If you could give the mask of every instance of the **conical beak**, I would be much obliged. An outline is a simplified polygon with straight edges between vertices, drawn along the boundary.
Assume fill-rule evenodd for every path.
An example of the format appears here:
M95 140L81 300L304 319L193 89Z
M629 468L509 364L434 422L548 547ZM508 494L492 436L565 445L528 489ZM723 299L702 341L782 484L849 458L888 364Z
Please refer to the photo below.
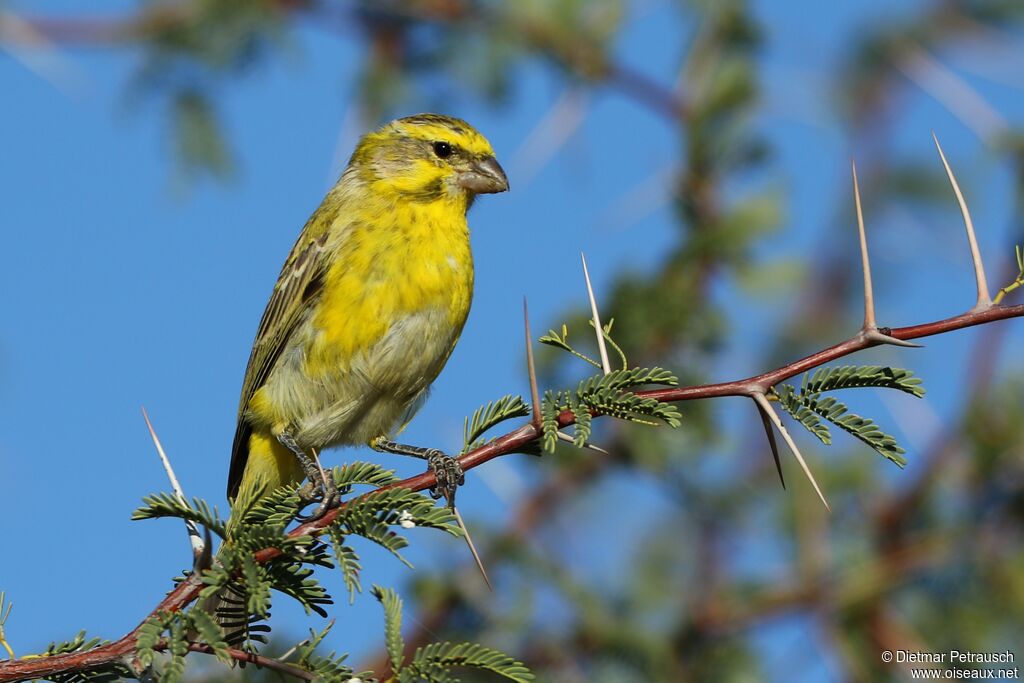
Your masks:
M509 190L509 184L505 172L494 157L486 157L474 163L469 169L459 174L457 181L458 185L468 191L478 194L503 192Z

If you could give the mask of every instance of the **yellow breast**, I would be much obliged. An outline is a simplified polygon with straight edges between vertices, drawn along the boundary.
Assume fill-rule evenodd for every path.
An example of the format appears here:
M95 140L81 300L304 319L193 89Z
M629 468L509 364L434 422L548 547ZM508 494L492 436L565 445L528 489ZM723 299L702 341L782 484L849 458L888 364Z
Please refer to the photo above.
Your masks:
M473 288L473 266L465 214L443 201L427 203L399 203L370 221L354 223L339 249L337 258L329 270L312 322L318 331L306 353L306 369L312 377L346 370L355 356L370 349L386 335L391 327L410 315L429 309L446 311L437 324L448 328L435 330L438 335L458 334L468 314Z

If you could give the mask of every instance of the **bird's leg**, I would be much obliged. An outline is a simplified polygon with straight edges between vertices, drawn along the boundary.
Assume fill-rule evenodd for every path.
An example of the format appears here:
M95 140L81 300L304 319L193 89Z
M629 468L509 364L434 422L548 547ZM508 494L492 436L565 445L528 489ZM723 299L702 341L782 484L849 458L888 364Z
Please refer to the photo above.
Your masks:
M304 523L318 519L338 503L339 495L333 476L327 474L320 464L315 451L311 458L289 433L284 432L277 436L279 442L291 451L299 461L308 481L298 492L299 498L303 506L319 500L321 502L311 515L298 517L299 521Z
M446 498L449 507L454 507L455 495L458 486L464 484L465 476L463 470L457 459L437 449L413 446L397 443L382 437L372 441L370 445L373 449L382 452L415 457L426 461L429 469L434 475L436 479L436 485L429 490L433 499Z

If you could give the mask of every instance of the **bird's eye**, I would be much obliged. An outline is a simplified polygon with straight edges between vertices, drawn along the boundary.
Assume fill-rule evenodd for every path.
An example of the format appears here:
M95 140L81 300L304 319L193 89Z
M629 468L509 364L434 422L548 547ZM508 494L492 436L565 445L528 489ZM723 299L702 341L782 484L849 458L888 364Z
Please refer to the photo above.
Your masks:
M451 156L453 151L452 147L449 143L441 141L433 142L433 152L440 158L445 159Z

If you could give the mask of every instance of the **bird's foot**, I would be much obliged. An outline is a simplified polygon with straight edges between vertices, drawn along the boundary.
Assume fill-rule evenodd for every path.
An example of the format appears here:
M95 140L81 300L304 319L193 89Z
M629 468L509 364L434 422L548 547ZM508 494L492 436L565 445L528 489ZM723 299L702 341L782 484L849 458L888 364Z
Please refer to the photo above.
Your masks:
M371 441L370 446L378 451L414 457L426 460L429 471L434 474L436 482L434 486L430 488L430 494L435 499L445 498L449 506L453 508L457 487L463 484L465 480L464 472L457 459L437 449L412 446L398 443L382 438Z
M319 481L313 480L308 482L298 489L298 497L302 508L314 503L319 503L310 515L297 515L296 520L303 524L320 519L330 510L338 506L340 502L340 494L331 474L327 472Z
M427 449L425 454L428 467L435 477L437 483L429 489L431 497L435 499L445 498L450 508L454 507L455 495L458 487L464 483L465 475L462 467L457 459L437 449Z
M331 473L324 470L320 464L315 449L311 456L300 446L289 432L284 432L278 435L278 440L294 454L299 461L308 481L298 491L301 509L319 500L319 506L308 516L299 515L295 518L301 523L307 523L319 519L340 502L340 495Z

